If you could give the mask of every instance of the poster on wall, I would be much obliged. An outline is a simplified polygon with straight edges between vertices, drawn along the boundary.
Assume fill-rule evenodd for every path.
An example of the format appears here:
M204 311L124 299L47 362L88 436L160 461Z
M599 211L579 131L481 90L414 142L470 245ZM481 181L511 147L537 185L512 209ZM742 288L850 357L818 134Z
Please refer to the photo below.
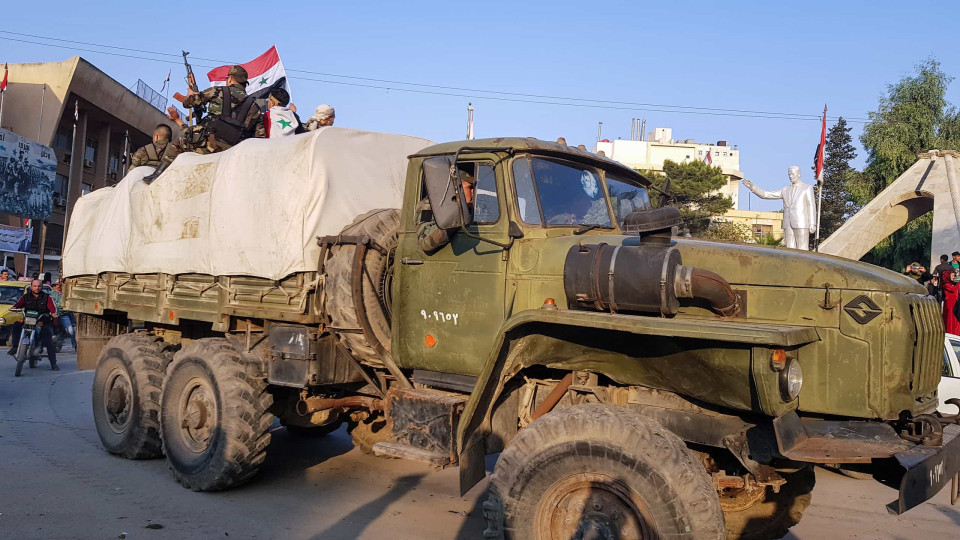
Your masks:
M16 227L4 225L0 225L0 252L12 252L29 253L33 234L33 227Z
M57 163L55 154L51 148L25 138L6 130L0 129L0 211L24 218L42 220L49 220L52 211L53 195Z

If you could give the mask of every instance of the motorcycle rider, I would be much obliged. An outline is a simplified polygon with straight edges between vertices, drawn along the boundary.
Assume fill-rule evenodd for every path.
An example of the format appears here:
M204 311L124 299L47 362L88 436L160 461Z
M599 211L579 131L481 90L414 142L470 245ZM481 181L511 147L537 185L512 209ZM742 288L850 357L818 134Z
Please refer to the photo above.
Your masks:
M52 322L57 316L57 308L51 296L42 290L42 282L38 279L33 279L29 288L13 306L14 309L20 308L25 311L33 311L38 313L40 317L48 315L48 323L40 327L38 334L40 343L46 348L52 371L59 371L56 358L56 351L53 343ZM23 325L22 321L14 324L11 330L13 346L9 352L10 355L15 356L18 347Z

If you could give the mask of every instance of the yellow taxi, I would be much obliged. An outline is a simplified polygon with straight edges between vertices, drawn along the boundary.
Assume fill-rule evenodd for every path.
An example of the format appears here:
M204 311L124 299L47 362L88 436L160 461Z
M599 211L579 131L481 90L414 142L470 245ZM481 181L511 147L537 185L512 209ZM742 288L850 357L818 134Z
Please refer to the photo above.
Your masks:
M29 286L29 282L17 281L0 281L0 344L6 344L10 335L11 325L22 320L22 313L9 311L12 307L22 295L25 289Z

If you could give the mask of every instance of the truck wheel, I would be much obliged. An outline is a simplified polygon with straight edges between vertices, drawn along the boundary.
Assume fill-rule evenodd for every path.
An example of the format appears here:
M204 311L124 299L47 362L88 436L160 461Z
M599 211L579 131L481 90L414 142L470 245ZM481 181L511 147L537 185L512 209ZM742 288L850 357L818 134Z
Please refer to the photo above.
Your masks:
M160 433L160 395L163 376L173 354L157 337L142 334L125 334L111 339L104 348L98 361L93 386L92 402L95 425L101 441L107 451L129 459L150 459L162 456Z
M392 282L392 254L389 258L372 248L365 254L363 284L363 300L365 312L376 338L388 352L391 347L391 335L389 314ZM359 329L352 288L353 284L352 267L355 245L342 245L334 248L332 255L325 264L327 278L325 289L327 297L326 308L334 328ZM359 216L340 233L344 236L367 236L391 253L397 247L400 222L400 211L396 209L377 209ZM382 363L373 346L361 332L337 332L338 338L357 359L376 367L382 367Z
M522 429L501 455L490 481L488 500L483 504L489 527L484 536L521 539L612 538L648 538L719 539L725 535L723 516L715 489L703 466L678 437L651 420L623 408L584 404L548 414Z
M745 508L735 501L721 502L724 512L729 539L761 539L780 538L787 535L789 528L799 523L803 512L811 502L815 478L814 469L809 466L792 473L780 473L786 480L786 484L782 485L778 493L774 493L771 488L767 488L764 495L757 498L753 504Z
M216 491L241 485L253 477L263 462L270 439L269 429L275 417L267 411L273 401L262 374L256 373L257 368L244 362L242 355L230 342L222 338L208 338L191 342L175 355L163 383L161 429L164 452L178 482L195 491Z
M379 414L372 415L366 414L362 414L352 419L348 425L348 431L352 438L355 447L368 454L372 454L374 445L380 442L390 441L392 437L392 422L383 415Z

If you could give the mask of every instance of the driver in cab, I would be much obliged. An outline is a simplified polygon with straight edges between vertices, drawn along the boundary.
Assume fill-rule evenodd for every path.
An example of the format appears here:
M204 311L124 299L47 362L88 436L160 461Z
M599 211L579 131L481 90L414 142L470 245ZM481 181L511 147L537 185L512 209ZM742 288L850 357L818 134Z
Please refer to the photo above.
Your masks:
M42 290L42 282L38 279L33 279L29 291L25 292L17 302L13 305L13 309L22 309L26 312L31 311L36 312L48 321L39 330L39 339L42 346L46 348L52 371L59 371L56 358L56 351L53 341L52 327L50 323L51 319L55 319L57 315L57 309L51 296ZM11 331L12 347L8 353L15 357L23 326L23 321L14 324Z
M428 197L424 196L416 207L416 214L420 222L417 232L418 245L427 254L434 252L450 242L450 240L455 233L457 229L442 229L436 223L432 214ZM472 214L477 180L472 170L474 164L457 164L459 172L465 201Z

